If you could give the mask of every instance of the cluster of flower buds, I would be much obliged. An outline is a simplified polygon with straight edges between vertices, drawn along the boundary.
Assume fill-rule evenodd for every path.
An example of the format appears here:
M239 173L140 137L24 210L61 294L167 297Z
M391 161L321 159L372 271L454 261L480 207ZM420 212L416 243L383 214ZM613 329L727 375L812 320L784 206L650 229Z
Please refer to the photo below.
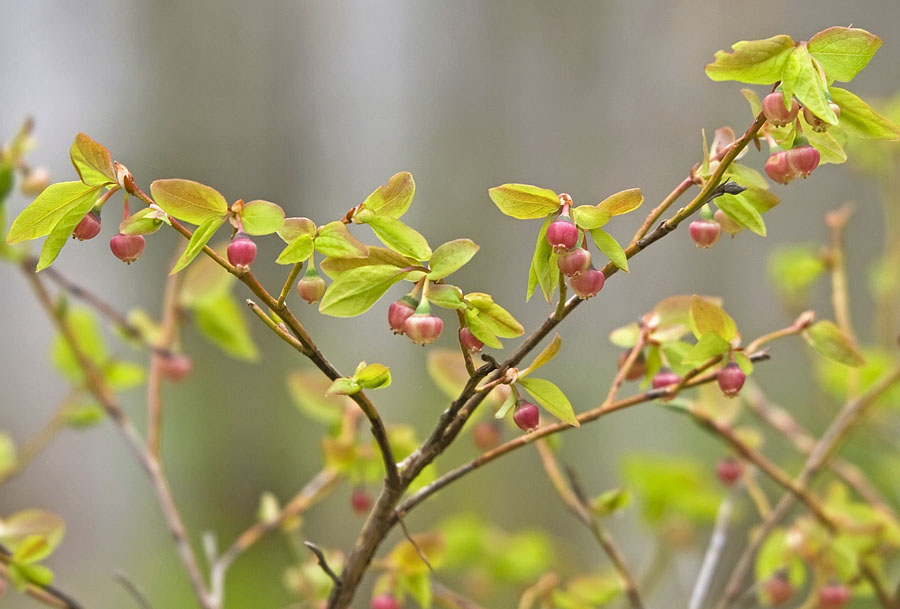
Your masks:
M796 120L801 110L801 106L795 98L791 98L790 106L788 106L781 90L776 90L765 97L761 103L762 111L768 122L779 127L787 125ZM830 125L814 114L809 108L804 106L802 110L804 120L815 132L825 132ZM833 102L829 102L829 107L838 118L840 115L840 107Z
M573 201L570 195L563 193L559 195L562 209L558 218L551 222L546 231L547 242L558 255L557 260L557 265L560 271L569 278L570 287L583 300L594 296L601 290L605 281L605 277L602 272L593 266L590 252L585 247L578 247L579 229L570 218L569 211Z
M787 184L798 177L806 178L816 169L820 161L820 153L806 142L804 138L799 138L792 149L786 150L777 150L770 155L765 164L765 170L768 176L774 181L781 184Z

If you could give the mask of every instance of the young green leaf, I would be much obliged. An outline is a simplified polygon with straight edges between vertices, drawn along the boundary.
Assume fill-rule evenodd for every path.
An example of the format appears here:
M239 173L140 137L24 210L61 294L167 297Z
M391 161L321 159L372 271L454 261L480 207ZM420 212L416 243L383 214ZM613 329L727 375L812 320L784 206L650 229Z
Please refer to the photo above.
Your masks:
M429 280L436 281L450 275L470 261L480 247L469 239L458 239L443 244L436 249L431 256L430 263L431 270L428 275Z
M632 211L640 207L644 200L641 189L636 188L621 191L609 196L596 206L599 210L607 212L611 216L621 215Z
M211 342L236 359L244 361L255 361L258 357L258 351L252 339L248 325L238 306L230 295L226 292L215 298L198 302L193 309L197 326L203 335Z
M865 360L857 348L846 334L831 321L819 321L803 332L804 340L818 352L825 357L848 366L859 367L865 365Z
M640 334L640 327L636 321L614 330L610 333L609 338L610 342L616 346L624 348L630 348L635 345Z
M382 364L374 363L375 364L362 365L353 375L352 380L361 387L367 389L385 388L391 385L391 376L390 369Z
M811 128L806 128L807 124L801 112L800 119L804 125L804 133L810 145L817 149L820 154L820 160L819 165L832 164L841 164L847 161L847 155L843 147L836 137L839 136L842 140L846 141L845 135L838 129L833 129L826 132L816 132Z
M282 208L277 204L262 200L255 200L243 204L240 214L241 224L245 233L256 236L261 235L268 235L279 231L283 226L285 219L285 214Z
M542 218L556 212L560 207L558 194L550 190L526 184L505 184L489 189L489 196L502 213L517 219L533 219Z
M508 413L515 405L517 401L516 396L512 391L508 395L494 415L496 419L501 419L505 417Z
M466 295L465 300L481 313L482 320L490 326L494 334L506 338L513 338L524 334L524 329L520 323L507 311L503 308L495 303L489 294L473 292Z
M748 102L751 108L751 111L754 117L759 115L761 113L762 109L761 103L758 96L754 90L744 88L740 90L742 94Z
M538 355L527 368L519 372L518 378L522 378L546 364L554 358L558 353L561 347L561 336L557 333L551 341Z
M157 205L170 215L178 219L194 224L199 225L211 218L223 215L228 211L228 205L226 199L215 189L191 180L179 179L163 179L152 182L150 187L152 195Z
M428 288L428 301L432 304L448 309L461 310L466 309L467 305L463 300L462 292L460 288L456 286L448 284L430 284Z
M43 244L36 270L40 271L48 266L55 260L62 248L71 238L74 229L94 206L96 199L89 197L81 200L79 204L71 208L56 224Z
M83 206L86 201L96 202L102 187L97 186L87 186L79 181L52 184L48 187L18 215L12 224L6 238L7 243L11 245L48 235L56 224L61 220L74 208Z
M752 362L749 357L740 352L737 351L733 353L735 361L744 373L749 376L753 371L754 367Z
M703 334L697 343L688 351L682 355L680 364L687 365L696 366L704 363L711 358L716 357L725 353L730 349L730 344L713 332L708 332Z
M198 259L187 269L182 288L179 293L179 303L186 308L194 308L206 304L210 305L229 293L231 287L236 279L227 271L221 267L211 258L204 256ZM148 326L146 320L140 321L129 317L129 322L140 327ZM224 248L220 246L213 248L219 255L224 255Z
M382 216L396 218L400 218L409 208L413 199L415 191L415 184L412 174L408 172L400 172L391 177L387 184L381 186L368 196L362 204L361 208L374 212L376 216Z
M852 134L863 138L889 140L894 141L900 140L900 128L890 120L876 112L864 101L849 91L836 87L831 87L829 91L833 102L837 104L841 110L839 122L841 128Z
M733 53L721 50L716 53L714 62L706 66L706 74L713 81L735 80L749 84L771 84L781 79L784 65L794 46L794 41L787 35L779 35L768 39L751 41L742 41L732 45Z
M298 237L305 235L311 238L315 236L317 228L313 221L304 217L292 217L285 219L280 229L276 231L279 237L287 243L291 243Z
M585 205L572 208L571 212L573 220L578 227L584 230L589 230L603 226L609 222L611 216L608 211L602 210L595 206Z
M44 510L34 509L27 509L15 513L6 518L0 520L0 543L14 552L31 537L42 536L50 553L60 544L65 533L65 522L57 515Z
M193 233L186 248L177 261L170 273L170 275L177 273L189 265L203 249L216 232L222 225L227 217L223 215L217 217L213 217L200 224L200 225Z
M359 392L361 388L358 383L354 382L352 379L341 377L342 378L335 379L325 393L326 396L339 395L352 395Z
M297 408L304 414L314 420L327 425L333 425L340 422L344 408L344 398L327 396L324 394L330 386L329 380L317 371L308 371L294 372L288 375L287 380L288 392Z
M83 133L78 133L70 149L70 158L82 182L86 185L94 187L100 187L117 184L116 174L109 150Z
M304 234L299 236L289 243L281 252L276 260L276 263L286 265L305 261L312 255L314 247L312 235Z
M523 387L535 400L540 406L559 419L576 427L581 426L576 417L572 406L565 394L552 382L544 379L530 377L518 380L517 384Z
M316 250L326 256L336 258L365 258L369 252L367 246L351 235L345 224L339 221L333 221L319 228L314 240L314 245Z
M476 338L489 347L497 349L502 349L502 344L497 337L492 325L486 321L486 315L483 315L481 311L475 308L468 308L465 312L466 325Z
M395 283L400 280L406 275L407 271L390 265L371 265L351 269L337 276L327 290L320 303L319 311L324 314L336 317L351 317L361 314L366 311Z
M628 273L629 271L626 254L623 249L613 237L600 228L596 228L590 231L591 237L598 249L602 252L620 269Z
M140 210L132 214L121 222L119 226L119 232L128 235L145 235L154 233L161 227L163 223L171 225L171 221L166 213L154 205Z
M616 488L605 492L593 499L590 503L591 510L598 516L609 516L625 508L631 501L631 494L627 488Z
M420 261L429 260L432 255L432 251L424 237L414 229L395 218L388 216L376 216L365 221L373 230L378 238L389 248L403 255Z
M366 266L381 265L389 265L401 268L419 267L418 263L390 249L374 246L368 246L368 256L360 258L327 258L320 264L320 268L331 278L335 278L339 275L350 270Z
M793 49L785 64L782 80L783 96L788 101L793 95L805 106L819 118L829 124L835 125L839 122L828 102L826 86L805 45L799 45Z
M814 35L807 44L810 55L818 61L824 70L828 78L845 82L851 81L868 63L882 44L881 38L863 29L843 27L830 27Z
M749 229L760 236L766 236L766 228L763 218L753 205L750 204L744 195L745 191L736 195L732 195L726 194L719 197L716 201L716 205L730 218L739 224Z
M768 183L765 178L757 171L744 165L736 163L731 163L723 176L723 181L734 181L745 187L753 187L761 189L768 189Z
M726 342L730 342L738 336L736 325L732 318L720 307L715 304L694 294L691 299L689 318L690 327L696 338L701 339L706 333L713 333Z
M552 248L546 240L546 231L553 218L546 218L538 235L534 253L529 271L529 278L527 290L526 301L530 300L536 286L540 286L542 292L547 302L551 302L558 284L559 271Z

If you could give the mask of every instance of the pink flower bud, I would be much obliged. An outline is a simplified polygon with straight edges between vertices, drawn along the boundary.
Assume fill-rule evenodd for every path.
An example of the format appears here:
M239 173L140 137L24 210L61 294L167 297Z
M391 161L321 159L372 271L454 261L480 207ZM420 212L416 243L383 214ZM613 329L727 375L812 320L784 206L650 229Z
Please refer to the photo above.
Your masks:
M354 512L358 515L364 515L368 513L372 506L373 500L371 496L365 488L359 485L358 487L354 488L351 494L351 506Z
M73 231L73 238L83 241L92 239L98 235L101 229L101 222L100 215L95 212L90 212L80 221Z
M424 345L434 342L441 334L443 326L443 321L437 316L430 314L422 314L418 313L410 316L405 320L403 328L405 333L412 339L414 343Z
M727 457L719 461L716 468L717 474L721 481L727 486L731 486L735 484L742 474L743 470L742 464L736 459L732 457Z
M796 99L792 99L791 105L790 109L786 108L783 95L779 90L766 96L762 101L762 110L768 121L777 126L783 126L792 122L797 116L800 110L800 106Z
M767 597L771 605L776 606L782 605L788 602L794 596L794 589L786 574L782 572L778 572L766 581L764 588Z
M841 609L850 602L852 596L852 592L847 586L837 583L829 583L821 588L819 592L819 609Z
M803 109L803 115L805 120L815 132L825 132L830 125L818 117L805 106ZM838 119L840 115L840 108L837 104L832 103L828 104Z
M143 252L145 244L145 238L141 235L127 235L120 233L111 238L110 243L110 249L117 258L129 264L136 261Z
M710 248L718 239L721 233L722 226L714 220L709 220L699 219L690 223L689 228L689 233L691 238L699 248Z
M370 609L401 609L401 605L393 595L389 594L383 594L373 597Z
M602 288L605 281L605 277L601 271L592 267L570 278L569 283L574 292L582 299L587 299L592 297L598 293Z
M667 368L663 368L652 378L652 385L653 389L661 389L680 382L681 378L678 374Z
M788 165L794 173L804 178L808 177L818 165L820 161L820 154L818 150L808 145L802 145L786 151L786 160Z
M557 261L559 270L565 275L571 277L588 269L591 264L591 254L587 249L581 248L575 248L561 255L560 255Z
M409 294L401 299L394 302L389 306L388 315L389 325L395 334L403 334L405 321L414 314L418 304Z
M538 407L534 404L526 401L521 401L516 406L513 417L514 421L518 427L524 431L528 432L537 428L539 424L540 414Z
M797 172L788 164L787 155L787 151L780 150L770 155L766 161L765 166L765 170L768 176L774 181L781 184L787 184L798 176Z
M731 235L735 235L744 230L744 227L733 220L720 209L717 209L714 215L715 221L719 223L723 230Z
M161 365L160 372L164 377L173 382L178 382L186 378L192 370L192 362L190 358L182 354L172 354L161 359Z
M474 336L474 335L468 327L463 327L459 332L460 341L464 348L470 353L475 353L479 352L483 349L484 343Z
M297 285L297 289L300 296L310 304L314 304L320 300L326 291L326 284L324 279L311 267Z
M229 245L226 252L229 262L234 266L242 270L247 270L253 262L256 256L257 250L257 245L244 232L239 232L234 239Z
M578 228L568 217L560 217L552 222L547 228L546 239L553 249L558 252L562 252L571 249L576 245L578 238Z
M745 381L746 376L738 364L734 362L731 362L718 371L717 381L720 388L725 395L729 397L733 397L737 396Z

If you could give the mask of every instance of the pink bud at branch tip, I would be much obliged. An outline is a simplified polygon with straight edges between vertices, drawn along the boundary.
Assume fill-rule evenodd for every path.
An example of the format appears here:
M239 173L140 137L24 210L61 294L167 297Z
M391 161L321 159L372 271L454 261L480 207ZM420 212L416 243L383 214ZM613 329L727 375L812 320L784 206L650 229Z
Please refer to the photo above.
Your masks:
M596 295L602 288L605 282L605 277L601 271L592 267L582 272L581 272L570 278L569 283L573 291L582 299L587 299Z
M514 412L513 419L517 426L524 431L529 432L537 428L539 424L540 414L538 407L533 403L522 401L516 407Z
M412 339L414 343L424 345L434 342L441 334L443 326L443 322L439 317L429 314L414 314L407 318L404 323L404 332Z
M90 212L80 221L73 231L73 238L83 241L92 239L98 235L101 229L101 222L100 215L95 212Z
M578 238L578 227L568 218L560 217L552 222L547 228L546 237L547 241L556 252L563 252L571 249L576 245Z
M730 362L718 372L717 377L718 384L723 393L728 397L734 397L738 395L744 383L746 378L745 374L738 364L734 362Z
M110 249L117 258L129 264L136 261L143 252L145 244L145 238L141 235L127 235L120 233L111 238L110 243Z
M257 245L245 233L239 232L235 238L229 245L226 252L229 262L238 269L247 270L255 259L257 251Z
M698 247L703 248L709 248L717 242L721 233L722 228L720 224L713 220L707 220L701 219L690 222L689 229L689 233L691 238Z

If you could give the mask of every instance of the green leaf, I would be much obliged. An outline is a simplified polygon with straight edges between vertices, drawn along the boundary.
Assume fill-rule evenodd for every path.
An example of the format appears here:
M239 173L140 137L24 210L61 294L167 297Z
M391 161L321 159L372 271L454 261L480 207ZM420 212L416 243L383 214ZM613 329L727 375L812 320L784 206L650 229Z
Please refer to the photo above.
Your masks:
M335 278L342 273L365 266L382 265L389 265L408 270L412 267L418 267L419 263L389 249L370 245L368 249L368 255L362 258L327 258L320 264L320 268L331 278Z
M403 255L408 256L416 260L430 260L432 252L425 238L419 233L399 220L389 216L376 216L365 221L373 230L379 239L389 248Z
M561 347L561 336L557 333L551 341L538 355L527 368L519 372L518 378L522 378L534 371L545 365L557 355Z
M846 334L831 321L819 321L803 332L804 340L818 352L825 357L848 366L859 367L865 365L865 360L857 348Z
M472 308L465 310L466 325L475 337L487 346L492 348L501 349L502 345L493 330L493 326L486 321L486 318L479 309Z
M0 543L14 552L31 538L38 536L44 539L46 544L46 554L51 553L60 544L65 533L65 523L62 518L53 513L37 509L28 509L15 513L4 519L0 520Z
M179 303L186 308L193 308L216 301L228 293L236 278L220 266L211 258L205 256L198 259L187 269L182 288L179 294ZM224 247L220 246L212 249L224 256Z
M733 354L735 361L744 373L749 376L753 372L754 368L753 364L749 357L740 352L735 351Z
M791 546L788 541L787 531L780 528L775 530L768 536L760 549L755 562L755 574L758 581L766 581L782 569L787 569L788 578L792 585L799 589L804 586L806 575L803 560Z
M408 210L414 197L415 189L415 184L412 174L408 172L400 172L391 177L387 184L381 186L368 196L362 204L361 208L374 212L376 216L399 218Z
M285 219L280 229L276 231L280 238L289 244L299 237L305 235L314 238L317 228L313 221L304 217L292 217Z
M79 204L71 208L57 223L53 228L42 246L39 260L36 266L36 271L40 271L50 265L57 257L62 248L72 237L73 230L90 211L97 200L93 197L83 198Z
M736 195L725 194L717 198L716 203L717 207L723 211L726 215L740 225L749 229L760 236L766 236L766 229L764 221L760 214L744 195L745 191Z
M217 190L194 181L181 179L164 179L154 181L150 186L152 195L157 205L170 215L181 220L198 225L212 218L226 214L228 210L228 205L225 199Z
M745 185L747 189L738 195L734 195L750 205L761 215L780 203L780 198L776 195L766 188L762 188L751 185Z
M86 185L94 187L100 187L117 184L116 174L110 152L107 148L92 139L84 133L78 133L70 150L70 158L82 182Z
M74 182L64 182L50 185L19 214L13 222L6 238L7 243L11 245L48 235L56 224L61 220L74 208L82 206L87 200L96 202L101 188L97 186L87 186L78 180Z
M845 135L840 130L836 129L829 130L828 132L816 132L810 128L806 128L807 124L801 112L800 119L804 125L804 133L810 145L817 149L820 154L820 160L819 165L832 164L841 164L847 161L847 155L843 147L836 137ZM841 140L847 140L843 136Z
M526 184L505 184L489 189L489 196L502 213L517 219L533 219L545 217L557 211L560 207L558 194L550 190Z
M277 204L262 200L254 200L243 204L240 214L242 228L248 235L266 235L274 233L281 229L285 220L285 214L282 208Z
M203 222L193 233L186 248L169 274L172 275L177 273L188 266L203 249L216 232L222 226L227 216L223 216L213 217Z
M352 378L361 388L370 389L384 388L390 386L392 380L390 370L387 366L377 363L362 366L362 367L355 372Z
M789 100L792 95L797 97L799 101L818 117L829 124L835 125L839 122L828 102L826 85L815 66L806 46L801 44L793 49L785 65L782 77L782 86L785 99Z
M72 308L67 311L65 319L69 329L82 354L96 366L101 367L106 361L108 357L108 351L103 339L99 324L94 314L90 310L82 308ZM51 360L66 378L74 382L81 381L84 373L67 340L58 333L51 348Z
M326 256L336 258L361 258L368 255L368 247L351 235L345 224L340 221L333 221L319 228L314 240L314 245L316 250Z
M517 401L514 393L510 392L509 394L500 407L494 415L496 419L501 419L505 417L508 413L515 405Z
M733 163L728 167L722 179L727 182L732 180L745 187L753 187L761 189L768 189L768 183L765 178L757 171L744 165Z
M428 301L432 304L448 309L461 310L466 309L467 305L463 300L462 292L460 288L456 286L448 284L431 284L428 288Z
M620 269L626 272L629 271L626 254L623 249L613 237L599 227L590 231L591 236L598 249L602 252Z
M351 317L361 314L366 311L395 283L400 280L406 275L407 271L390 265L371 265L352 269L337 276L326 291L324 296L320 303L319 311L324 314L336 317Z
M696 366L704 363L711 358L716 357L725 353L730 349L730 344L716 334L711 332L707 332L701 336L700 340L686 353L682 356L680 364L685 365Z
M339 395L352 395L359 392L362 388L358 384L351 379L343 377L335 379L325 393L326 396Z
M548 217L544 222L538 236L529 272L529 280L527 289L526 302L530 299L536 286L540 287L546 301L551 302L558 285L559 271L552 249L546 238L546 231L553 218Z
M876 112L864 101L849 91L836 87L831 87L829 91L833 102L837 104L841 110L839 121L840 127L850 133L859 137L871 139L879 139L895 141L900 139L900 128L890 120Z
M616 488L603 493L590 502L591 509L597 516L609 516L625 508L631 501L631 493L625 488Z
M736 325L732 318L719 306L694 294L691 299L689 318L690 327L696 338L701 339L706 333L713 333L726 342L730 342L738 336Z
M819 62L829 79L850 82L868 63L882 44L881 38L863 29L843 27L830 27L814 35L807 44L810 55Z
M779 35L768 39L751 41L742 41L732 45L733 53L721 50L716 53L714 62L706 66L706 74L713 81L734 80L750 84L771 84L781 79L785 62L794 47L794 41L787 35Z
M609 196L596 206L599 210L607 212L611 216L621 215L637 209L643 203L644 199L641 189L637 188L624 190Z
M17 453L15 444L11 436L0 430L0 476L14 467L17 462Z
M213 299L201 301L193 309L198 328L207 339L233 358L244 361L255 361L258 357L258 351L251 337L247 323L234 299L226 292Z
M286 265L305 261L312 255L314 247L313 238L309 235L300 235L285 247L276 259L276 263Z
M128 235L145 235L154 233L161 227L163 223L171 225L171 222L167 214L155 205L153 205L135 212L121 222L119 226L119 232Z
M99 404L93 403L75 405L65 409L64 415L66 424L75 429L84 429L92 427L98 424L104 420L106 416L106 411Z
M52 552L47 539L42 535L31 535L19 543L12 555L12 562L22 565L26 565L36 563L44 559Z
M608 223L611 217L608 211L602 210L597 207L588 205L576 206L571 211L573 220L578 227L584 230L589 230L601 227Z
M571 404L566 396L555 384L547 380L533 377L517 380L518 385L524 387L540 406L559 419L576 427L580 426Z
M751 111L754 117L759 115L762 112L761 103L758 96L756 92L750 89L743 88L741 91L742 94L748 102L751 108Z
M51 584L54 578L53 572L47 566L36 564L25 564L17 563L10 566L10 575L12 580L13 569L17 573L17 577L20 578L20 585L24 590L24 585L21 585L21 580L23 579L40 586L46 586Z
M640 334L640 328L637 322L632 323L614 330L610 333L609 338L610 342L618 347L627 348L631 348L635 345Z
M488 294L472 292L466 295L465 300L474 307L479 310L482 320L490 326L494 334L504 338L513 338L521 335L525 332L523 326L507 311L499 305L494 302L492 297Z
M294 372L288 375L287 380L288 391L296 407L304 414L314 420L327 425L334 425L341 421L345 403L343 397L326 396L326 392L331 384L319 371L308 371Z
M130 389L140 385L144 382L145 376L145 368L137 364L122 360L114 360L103 367L102 371L107 382L111 388L117 391Z
M458 239L443 244L436 249L430 259L431 270L428 275L428 280L435 281L441 279L453 273L470 261L480 247L469 239Z

